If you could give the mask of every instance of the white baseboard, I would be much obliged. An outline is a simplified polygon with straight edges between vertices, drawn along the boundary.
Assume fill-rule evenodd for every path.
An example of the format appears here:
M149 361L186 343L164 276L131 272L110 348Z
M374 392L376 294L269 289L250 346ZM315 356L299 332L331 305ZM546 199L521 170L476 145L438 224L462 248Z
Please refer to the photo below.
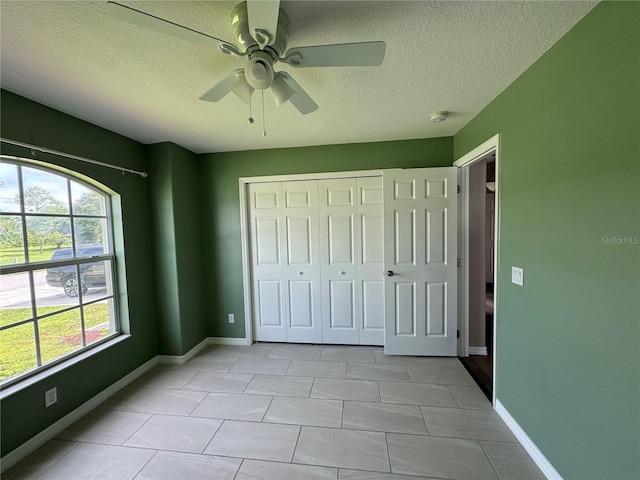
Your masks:
M535 463L549 480L563 480L561 476L553 466L508 411L500 401L496 398L495 405L495 410L519 441Z
M469 346L469 352L468 350L469 355L481 355L485 356L488 355L488 351L486 345L485 347Z
M244 346L248 345L246 338L216 337L207 337L185 354L180 356L170 355L157 355L158 363L160 364L181 365L187 362L197 354L201 350L209 344L224 345L233 345Z
M157 357L154 357L96 395L71 412L54 423L10 452L0 459L0 471L4 472L41 446L88 413L126 386L152 368L158 363Z
M245 346L250 345L246 338L219 337L208 337L208 344L229 345L234 345Z
M181 365L187 362L201 350L209 344L209 338L205 338L185 354L180 356L168 355L158 355L156 358L158 359L158 363L162 364Z

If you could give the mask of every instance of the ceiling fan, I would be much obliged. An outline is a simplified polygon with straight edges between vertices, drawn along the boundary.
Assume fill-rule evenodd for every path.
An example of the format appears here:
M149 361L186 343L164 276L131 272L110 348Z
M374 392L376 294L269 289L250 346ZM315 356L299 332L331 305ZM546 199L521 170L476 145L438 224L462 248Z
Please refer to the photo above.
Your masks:
M280 0L248 0L235 7L232 13L232 23L235 45L212 36L112 1L107 2L108 11L114 17L142 27L216 49L222 53L247 58L246 66L232 72L200 97L204 101L217 102L231 91L250 105L252 93L256 90L270 89L274 95L277 106L289 101L302 114L308 114L318 109L318 105L288 73L274 70L274 63L282 62L294 67L378 66L383 62L385 54L385 43L381 41L299 47L287 49L287 40L290 24L288 17L280 8Z

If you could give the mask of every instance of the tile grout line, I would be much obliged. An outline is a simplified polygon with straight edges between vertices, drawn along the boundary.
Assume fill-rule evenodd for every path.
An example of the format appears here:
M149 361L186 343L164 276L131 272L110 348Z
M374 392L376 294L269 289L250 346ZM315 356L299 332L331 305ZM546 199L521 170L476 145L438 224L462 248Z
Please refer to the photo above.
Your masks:
M260 421L256 423L271 423L269 422L264 422L264 418L265 419L269 409L274 401L275 395L272 395L268 405L263 414Z
M161 450L156 450L154 453L145 463L131 478L131 480L135 480L135 479L146 467L156 456L159 452Z
M487 453L483 446L481 441L479 440L477 441L483 453L484 454L495 473L497 478L500 479L502 478L498 471L497 470L491 458Z
M120 445L120 446L124 446L124 444L128 441L143 427L157 414L150 414L149 418L144 421L142 425L141 425L123 441Z
M389 446L388 437L388 432L386 432L384 433L385 437L385 442L387 449L387 457L388 461L389 469L390 474L394 474L393 473L391 466L391 458Z
M312 398L311 396L313 389L313 388L315 385L316 377L314 376L312 381L311 388L310 387L308 398Z
M234 480L237 478L240 471L246 459L244 458L242 458L240 464L239 464L237 469L234 475L232 480Z
M293 464L298 446L302 430L302 425L298 425L298 433L296 439L295 445L292 454L290 464Z
M425 417L422 411L422 406L417 407L419 408L421 416L425 425L426 433L427 431L427 436L432 436L429 431L429 428Z

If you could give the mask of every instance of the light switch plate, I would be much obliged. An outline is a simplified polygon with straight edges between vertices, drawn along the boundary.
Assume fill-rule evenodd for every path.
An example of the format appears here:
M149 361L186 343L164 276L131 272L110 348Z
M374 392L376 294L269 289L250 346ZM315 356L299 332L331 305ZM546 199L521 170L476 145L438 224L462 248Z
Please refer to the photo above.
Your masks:
M512 283L521 286L523 286L523 268L520 267L512 266Z

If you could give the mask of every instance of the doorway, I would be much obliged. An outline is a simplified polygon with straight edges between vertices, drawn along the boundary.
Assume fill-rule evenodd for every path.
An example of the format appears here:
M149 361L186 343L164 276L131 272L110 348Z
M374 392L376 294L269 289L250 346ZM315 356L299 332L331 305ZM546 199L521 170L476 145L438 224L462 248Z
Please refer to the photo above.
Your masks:
M493 402L495 398L495 388L496 366L495 357L496 347L495 334L497 298L496 280L498 243L498 147L499 139L497 135L454 163L460 168L461 192L460 206L461 210L460 238L462 266L460 306L462 314L461 321L463 336L462 362L487 397Z
M469 309L469 356L463 358L463 362L487 397L492 399L493 381L493 315L495 307L494 294L494 277L493 264L495 248L494 242L495 208L495 150L469 167L469 212L470 216L469 229L469 285L468 289Z

